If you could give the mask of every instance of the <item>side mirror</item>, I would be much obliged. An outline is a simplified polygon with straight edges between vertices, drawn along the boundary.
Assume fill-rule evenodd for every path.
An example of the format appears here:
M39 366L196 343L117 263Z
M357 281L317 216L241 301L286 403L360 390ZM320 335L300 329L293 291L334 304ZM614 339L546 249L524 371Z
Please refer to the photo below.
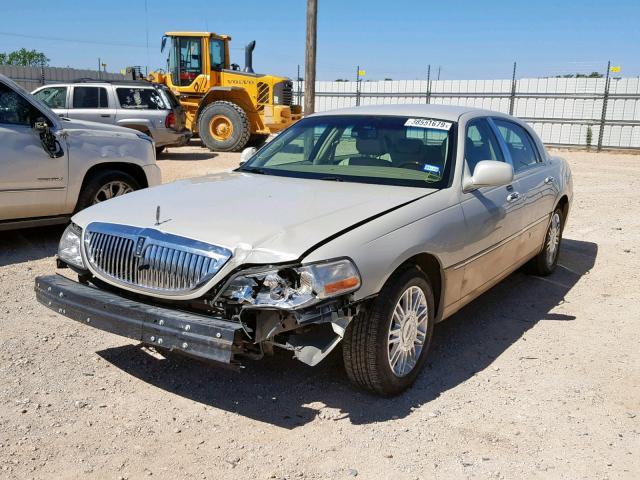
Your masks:
M473 174L470 178L466 178L463 184L463 192L469 192L481 187L510 185L512 183L514 175L513 167L509 163L490 160L485 160L477 163L474 169Z
M33 129L40 133L44 133L48 131L49 128L46 122L41 120L39 120L33 123Z
M257 151L258 150L254 147L249 147L244 149L241 153L240 161L240 165L242 165L254 155Z

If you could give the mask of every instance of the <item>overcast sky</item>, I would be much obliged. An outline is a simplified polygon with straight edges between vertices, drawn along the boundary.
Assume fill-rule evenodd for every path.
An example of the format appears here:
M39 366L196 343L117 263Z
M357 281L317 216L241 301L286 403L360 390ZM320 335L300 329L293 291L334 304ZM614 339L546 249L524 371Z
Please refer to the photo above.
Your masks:
M578 72L605 71L607 59L622 67L623 76L640 76L640 0L593 1L555 0L416 1L398 0L319 0L318 41L318 80L353 79L358 64L368 79L425 79L427 66L431 63L434 76L440 66L442 79L469 79L510 78L513 60L518 61L518 77L548 76ZM167 30L212 31L232 35L232 61L243 65L242 47L251 40L258 40L253 62L257 72L295 76L297 65L304 63L305 21L306 0L251 1L179 0L148 0L145 14L145 0L76 1L70 0L21 2L0 0L0 52L26 47L43 51L51 60L51 65L95 69L100 56L109 71L118 71L128 65L164 67L166 60L159 50L161 35Z

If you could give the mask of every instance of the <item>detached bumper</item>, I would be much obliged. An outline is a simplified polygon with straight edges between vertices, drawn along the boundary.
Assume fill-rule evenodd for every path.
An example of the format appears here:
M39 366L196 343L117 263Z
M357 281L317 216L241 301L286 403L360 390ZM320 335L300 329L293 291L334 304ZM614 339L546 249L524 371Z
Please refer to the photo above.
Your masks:
M221 319L149 305L124 298L110 292L83 285L58 275L36 277L35 290L38 301L48 308L69 318L95 328L146 343L155 345L172 350L178 350L195 357L230 364L233 358L233 347L236 335L240 335L241 326L236 323Z

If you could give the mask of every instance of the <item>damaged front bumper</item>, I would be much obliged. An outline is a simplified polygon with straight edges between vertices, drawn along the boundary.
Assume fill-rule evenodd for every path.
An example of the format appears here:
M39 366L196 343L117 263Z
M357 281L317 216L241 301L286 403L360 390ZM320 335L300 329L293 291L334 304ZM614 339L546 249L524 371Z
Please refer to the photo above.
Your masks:
M246 313L254 312L260 314L250 325L241 319L242 314L230 320L218 316L201 314L149 304L125 297L112 292L77 282L60 275L38 276L35 281L36 299L50 309L71 319L95 328L165 349L178 351L193 357L239 367L241 358L259 358L271 352L276 347L291 351L294 357L304 363L313 366L321 362L341 341L348 323L358 310L358 306L351 305L344 299L332 299L304 310L288 312L273 308L245 308Z
M241 324L223 319L150 305L121 297L113 293L81 284L59 275L36 277L35 286L37 300L46 307L71 319L92 327L118 335L171 350L177 350L192 356L225 364L233 364L234 346L242 330Z

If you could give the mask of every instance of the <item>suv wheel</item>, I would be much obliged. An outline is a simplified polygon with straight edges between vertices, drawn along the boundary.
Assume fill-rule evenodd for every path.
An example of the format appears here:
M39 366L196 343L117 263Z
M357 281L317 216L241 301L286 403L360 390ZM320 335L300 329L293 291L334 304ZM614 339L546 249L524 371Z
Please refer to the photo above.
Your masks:
M358 386L384 396L391 396L399 394L411 386L417 377L425 362L433 333L435 305L432 289L428 279L419 269L412 267L396 273L387 282L368 310L354 318L347 328L343 342L343 355L346 371L351 381Z
M130 175L124 172L115 170L106 170L97 173L88 180L80 194L77 204L76 212L90 206L115 197L121 196L136 190L141 189L139 183Z
M250 137L250 126L248 117L244 110L239 106L231 102L225 101L216 101L205 107L201 113L198 120L198 128L200 137L203 143L212 151L238 151L244 148Z

